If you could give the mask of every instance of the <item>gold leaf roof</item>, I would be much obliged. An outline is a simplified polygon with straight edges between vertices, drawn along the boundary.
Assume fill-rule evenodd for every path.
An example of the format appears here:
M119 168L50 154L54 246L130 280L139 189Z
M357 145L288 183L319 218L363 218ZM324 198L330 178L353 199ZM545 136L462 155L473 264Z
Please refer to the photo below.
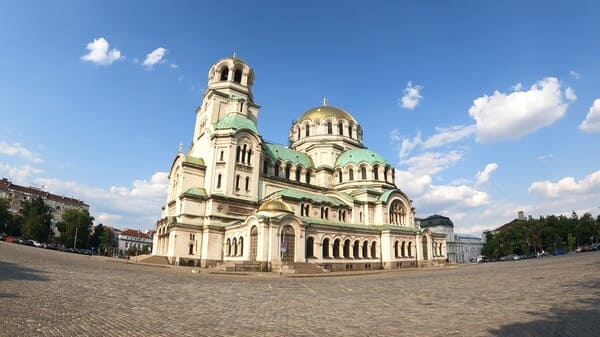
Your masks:
M270 200L261 204L259 208L259 211L265 211L280 212L293 213L293 212L289 206L284 202L280 200Z
M307 119L314 120L319 119L324 120L331 117L338 119L343 119L357 123L354 117L344 110L333 106L324 105L312 108L303 113L297 120L298 123Z

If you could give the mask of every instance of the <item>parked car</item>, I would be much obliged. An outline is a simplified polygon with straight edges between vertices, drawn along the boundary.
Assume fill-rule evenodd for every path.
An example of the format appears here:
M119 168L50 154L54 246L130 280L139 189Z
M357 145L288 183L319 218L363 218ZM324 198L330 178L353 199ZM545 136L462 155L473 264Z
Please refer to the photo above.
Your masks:
M520 256L516 254L510 254L505 256L500 260L509 261L520 260Z
M566 251L562 249L555 249L552 254L555 256L558 255L562 255L566 254Z
M476 263L484 263L489 261L490 260L486 257L488 256L486 256L481 255L476 258Z
M7 236L5 234L1 234L0 237L0 241L5 241Z
M11 236L9 236L6 238L6 242L11 243L17 243L18 241L17 239Z

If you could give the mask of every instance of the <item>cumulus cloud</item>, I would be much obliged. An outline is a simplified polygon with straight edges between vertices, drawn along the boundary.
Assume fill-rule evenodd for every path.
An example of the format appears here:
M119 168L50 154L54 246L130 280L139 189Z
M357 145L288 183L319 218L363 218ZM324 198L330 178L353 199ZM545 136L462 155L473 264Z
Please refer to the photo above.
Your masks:
M90 205L92 215L96 216L96 222L119 227L133 226L151 228L160 215L160 209L166 199L166 194L168 187L168 172L156 172L150 179L136 180L129 186L114 186L107 188L92 187L72 181L65 181L57 179L47 179L43 178L34 180L37 185L45 185L47 189L56 193L73 196L82 200Z
M142 64L144 66L150 69L155 65L159 63L164 62L164 57L168 52L168 50L162 47L160 47L147 54L146 58Z
M469 110L469 114L476 121L477 135L477 141L483 143L489 143L498 141L519 139L525 135L552 124L566 113L568 105L564 100L559 79L548 77L532 85L528 91L522 91L518 90L508 94L497 91L491 96L485 95L474 100L473 104Z
M12 166L5 163L0 163L0 173L3 177L7 177L7 178L15 183L22 184L28 184L30 178L34 175L38 174L42 172L42 170L31 166L32 165Z
M583 179L579 181L572 177L565 177L554 183L547 180L533 182L528 189L529 193L535 194L544 198L571 198L573 194L586 194L588 195L600 193L600 169L588 175Z
M100 37L95 39L87 44L86 48L89 52L81 57L81 60L101 65L109 65L113 64L116 60L122 60L125 58L118 49L114 48L111 51L108 41L104 37Z
M14 143L10 144L4 141L0 143L0 154L11 156L18 156L24 159L34 163L40 163L43 161L40 155L33 152L24 147L19 143Z
M175 69L179 68L179 65L175 64L170 64L170 68Z
M574 101L578 98L577 97L574 91L571 87L567 87L565 91L565 98L568 100L573 102Z
M477 187L484 186L488 183L489 179L491 173L498 168L498 167L497 163L490 163L488 164L487 164L483 171L478 171L476 175L477 180L476 185Z
M399 101L399 105L403 108L412 110L423 100L423 96L420 95L420 91L424 88L419 85L414 85L409 81L406 88L404 90L404 95Z
M440 127L436 127L436 133L425 140L421 139L421 135L420 131L412 140L408 138L399 136L395 130L392 134L392 141L401 141L401 146L399 154L401 158L406 157L410 152L416 148L429 149L439 147L459 141L472 135L477 131L475 125L462 126L458 126L452 126L444 128Z
M427 152L420 155L411 157L401 161L401 164L408 165L409 167L409 171L418 175L433 175L447 168L462 158L462 153L458 151L452 151L448 153Z
M584 121L579 125L579 129L586 132L596 132L600 131L600 99L595 99L592 105L589 109L588 113Z

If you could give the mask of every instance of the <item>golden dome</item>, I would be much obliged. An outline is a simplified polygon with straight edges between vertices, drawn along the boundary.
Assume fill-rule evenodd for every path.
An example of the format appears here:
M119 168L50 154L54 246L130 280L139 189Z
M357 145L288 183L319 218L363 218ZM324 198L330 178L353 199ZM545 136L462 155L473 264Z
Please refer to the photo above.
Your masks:
M307 119L314 120L319 119L324 120L331 117L338 119L343 119L357 123L355 119L349 113L342 109L333 106L324 105L312 108L303 113L297 120L299 122L303 121Z
M293 213L293 212L289 206L284 202L280 200L269 200L262 203L259 208L259 211L283 212L289 213Z

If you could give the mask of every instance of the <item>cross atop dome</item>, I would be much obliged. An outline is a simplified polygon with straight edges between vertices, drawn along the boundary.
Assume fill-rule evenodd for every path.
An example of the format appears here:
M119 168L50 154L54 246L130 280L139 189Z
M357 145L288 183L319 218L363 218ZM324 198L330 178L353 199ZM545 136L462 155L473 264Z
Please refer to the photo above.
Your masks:
M327 101L326 97L323 97L322 101L322 105L325 106L327 105Z

